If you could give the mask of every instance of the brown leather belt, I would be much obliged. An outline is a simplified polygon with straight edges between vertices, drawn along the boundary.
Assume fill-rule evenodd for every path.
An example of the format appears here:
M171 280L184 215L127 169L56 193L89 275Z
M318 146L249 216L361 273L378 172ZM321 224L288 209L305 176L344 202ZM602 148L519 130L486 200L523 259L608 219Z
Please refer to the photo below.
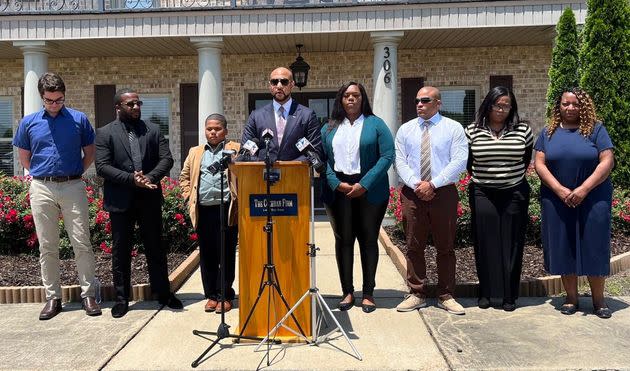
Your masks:
M34 176L31 178L38 180L47 181L58 182L58 183L62 182L66 182L72 180L81 179L81 175L74 175L70 176Z

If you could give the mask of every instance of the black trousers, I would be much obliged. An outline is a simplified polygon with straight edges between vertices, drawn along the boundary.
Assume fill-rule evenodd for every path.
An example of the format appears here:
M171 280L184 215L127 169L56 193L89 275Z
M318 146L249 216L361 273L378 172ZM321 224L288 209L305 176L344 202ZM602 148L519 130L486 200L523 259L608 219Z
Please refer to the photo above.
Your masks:
M220 271L221 267L220 260L221 237L220 206L206 206L198 205L198 216L197 231L199 244L200 258L200 267L204 294L207 299L211 299L218 300L221 296L221 278ZM235 279L235 271L236 249L238 234L238 226L227 226L227 220L228 208L226 204L224 211L224 224L226 228L225 241L225 296L224 300L233 300L235 296L235 292L232 286Z
M528 221L528 211L530 188L528 182L524 181L518 185L508 189L497 189L484 187L470 183L469 190L469 198L472 214L472 224L476 267L479 280L479 297L496 298L502 298L507 301L513 301L518 298L520 282L525 234Z
M385 214L387 203L373 204L367 200L367 193L357 198L350 199L340 192L335 190L335 199L331 205L325 205L335 237L335 250L342 290L344 296L354 292L353 277L354 249L355 238L359 243L362 268L363 284L362 288L363 294L372 296L375 286L375 278L378 261L378 235L381 223ZM353 185L358 179L348 178L344 180L342 175L340 179Z
M113 240L112 257L113 282L118 300L129 300L131 296L131 285L130 281L131 271L131 255L134 230L137 222L146 256L149 274L149 279L152 291L161 300L167 299L170 294L170 284L168 278L168 270L166 252L162 242L162 223L161 202L154 197L147 199L137 192L128 210L124 212L110 212L110 216Z

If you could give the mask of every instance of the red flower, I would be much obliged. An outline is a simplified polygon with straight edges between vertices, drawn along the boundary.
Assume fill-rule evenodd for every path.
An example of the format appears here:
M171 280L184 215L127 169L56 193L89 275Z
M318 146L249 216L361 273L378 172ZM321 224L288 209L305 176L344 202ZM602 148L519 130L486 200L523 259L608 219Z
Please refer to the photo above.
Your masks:
M457 216L460 217L464 214L463 208L462 207L461 202L458 202L457 209Z
M198 235L197 233L193 233L189 236L189 240L192 241L197 241L198 239Z
M16 210L15 209L11 209L7 212L9 213L6 213L5 218L8 223L14 223L18 222L18 214Z
M136 257L138 254L138 250L136 249L132 249L131 254L132 257Z
M104 227L106 233L111 234L111 222L108 221L105 225L105 229Z
M184 219L183 215L179 213L176 213L174 216L175 219L179 221Z
M111 253L112 251L111 249L106 242L101 242L100 246L99 246L102 251L106 253Z
M617 206L620 202L620 200L618 199L613 199L612 202L612 207L613 207Z
M34 248L38 241L38 240L37 236L35 232L33 232L26 241L27 246L31 248Z
M34 226L33 217L31 214L27 214L22 218L24 225L25 228L28 229L32 229Z

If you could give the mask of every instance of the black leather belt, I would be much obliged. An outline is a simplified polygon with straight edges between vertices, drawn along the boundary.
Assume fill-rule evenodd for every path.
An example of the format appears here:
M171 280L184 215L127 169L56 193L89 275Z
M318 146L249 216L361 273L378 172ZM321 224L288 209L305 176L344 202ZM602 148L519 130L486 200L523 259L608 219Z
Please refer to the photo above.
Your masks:
M81 179L81 175L74 175L70 176L34 176L31 178L38 180L47 181L58 182L66 182L72 180Z

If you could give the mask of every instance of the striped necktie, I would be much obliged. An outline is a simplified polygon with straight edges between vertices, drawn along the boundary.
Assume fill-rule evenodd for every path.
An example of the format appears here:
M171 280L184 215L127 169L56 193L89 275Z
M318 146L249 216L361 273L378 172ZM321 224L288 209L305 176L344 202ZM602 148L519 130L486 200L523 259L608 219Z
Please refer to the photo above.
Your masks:
M421 154L420 181L431 181L431 143L429 129L430 124L431 126L431 121L424 121L423 126L421 141Z
M284 115L285 108L282 105L278 110L277 130L278 144L280 145L282 141L284 132L286 125L286 121Z

